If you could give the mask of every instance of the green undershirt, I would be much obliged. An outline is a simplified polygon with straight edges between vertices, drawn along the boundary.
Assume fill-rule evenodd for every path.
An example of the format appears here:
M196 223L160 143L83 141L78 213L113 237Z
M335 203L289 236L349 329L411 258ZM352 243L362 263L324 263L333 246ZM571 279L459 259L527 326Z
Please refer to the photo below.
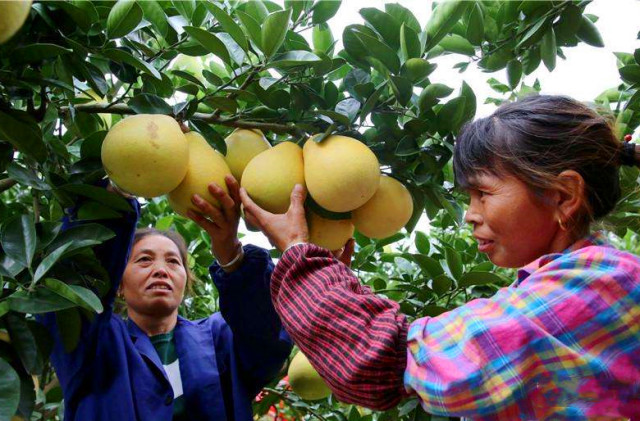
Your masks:
M165 369L168 373L168 366L175 363L178 361L178 357L175 346L173 331L168 333L155 335L150 337L151 342L156 350ZM174 396L173 407L173 421L179 421L186 420L184 395L183 394L177 397Z

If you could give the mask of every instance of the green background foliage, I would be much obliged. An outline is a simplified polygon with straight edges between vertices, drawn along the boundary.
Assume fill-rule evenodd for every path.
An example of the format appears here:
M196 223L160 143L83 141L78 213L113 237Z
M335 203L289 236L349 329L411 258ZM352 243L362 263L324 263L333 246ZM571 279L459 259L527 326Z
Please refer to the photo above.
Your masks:
M61 233L64 210L83 198L78 215L89 222L119 217L127 206L123 199L94 186L105 175L100 162L100 146L110 126L129 113L168 113L201 133L212 146L225 153L224 137L235 128L261 128L273 144L285 140L302 142L313 134L343 133L363 141L376 153L384 171L401 180L410 189L416 209L404 232L377 242L356 234L358 247L352 265L361 279L375 291L397 301L409 318L437 315L477 297L487 297L510 282L514 273L495 268L478 250L462 220L466 197L454 187L451 164L453 142L462 125L475 117L478 100L497 104L540 91L539 83L527 86L521 81L541 65L552 71L565 50L581 43L602 47L596 16L584 13L589 1L450 1L436 6L427 22L420 23L409 9L390 2L382 9L363 7L359 19L335 35L326 23L340 11L341 1L228 2L200 1L62 1L34 2L24 27L0 49L0 420L16 414L25 419L62 419L62 394L47 356L52 346L48 333L34 321L34 314L56 311L65 347L72 350L80 339L80 321L103 310L99 297L107 291L108 281L91 248L114 235L96 222ZM412 398L387 412L374 412L328 399L314 403L302 400L276 378L254 408L258 416L348 421L433 420ZM191 266L200 280L180 310L188 318L205 317L217 310L217 294L208 278L207 267L213 261L207 236L191 222L173 213L162 197L144 201L141 225L175 229L188 240ZM621 83L593 100L599 111L613 119L619 138L634 131L640 123L640 51L617 53ZM637 170L622 172L624 195L616 212L605 221L619 246L638 251ZM461 72L474 65L489 73L507 69L507 80L488 79L496 97L478 99L469 83L456 87L430 77L440 58L451 54L461 58L451 69ZM424 213L430 220L430 232L413 231ZM341 38L343 49L336 48L336 40Z

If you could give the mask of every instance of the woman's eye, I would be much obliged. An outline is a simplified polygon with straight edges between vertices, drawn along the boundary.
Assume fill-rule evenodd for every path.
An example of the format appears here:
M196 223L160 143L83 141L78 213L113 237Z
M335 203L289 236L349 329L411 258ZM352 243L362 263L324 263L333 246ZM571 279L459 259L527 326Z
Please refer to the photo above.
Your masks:
M147 256L142 256L144 257L140 257L137 261L138 262L142 262L151 261L151 258Z
M180 264L180 261L176 259L172 259L168 261L170 262L168 263L175 264Z

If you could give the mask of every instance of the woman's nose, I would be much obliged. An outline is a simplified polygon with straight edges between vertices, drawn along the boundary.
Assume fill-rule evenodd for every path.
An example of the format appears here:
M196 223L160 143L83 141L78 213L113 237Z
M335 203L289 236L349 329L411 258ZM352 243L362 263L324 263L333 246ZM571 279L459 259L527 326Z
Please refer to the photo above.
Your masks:
M469 206L465 214L464 221L475 226L480 224L483 222L483 218L478 208L478 203L477 205L476 199L471 199Z
M164 266L165 265L160 264L155 266L153 272L153 277L157 277L162 278L168 277L168 272Z

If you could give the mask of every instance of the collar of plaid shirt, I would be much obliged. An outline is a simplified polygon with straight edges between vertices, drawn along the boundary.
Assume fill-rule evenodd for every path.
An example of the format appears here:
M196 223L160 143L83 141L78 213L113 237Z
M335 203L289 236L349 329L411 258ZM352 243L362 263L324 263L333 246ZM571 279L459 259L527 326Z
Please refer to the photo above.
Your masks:
M517 280L510 286L517 287L534 272L553 261L564 255L589 246L600 246L613 247L607 243L605 234L600 230L577 241L560 253L553 253L542 256L517 270Z

